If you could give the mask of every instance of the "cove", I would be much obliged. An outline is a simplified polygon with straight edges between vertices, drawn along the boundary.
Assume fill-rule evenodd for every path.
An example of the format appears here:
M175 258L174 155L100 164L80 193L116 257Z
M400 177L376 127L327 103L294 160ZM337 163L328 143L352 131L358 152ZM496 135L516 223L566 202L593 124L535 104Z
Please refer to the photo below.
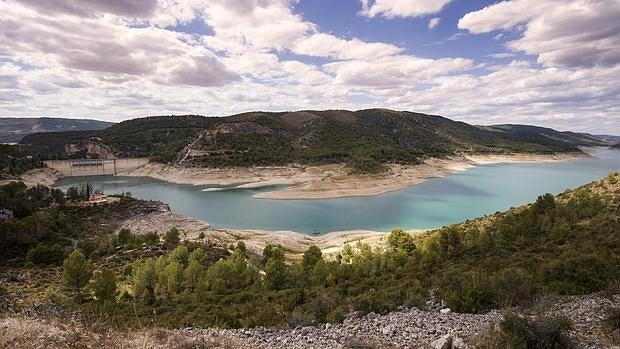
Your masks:
M365 230L388 231L395 227L407 229L422 229L439 227L503 210L535 200L537 196L547 192L556 194L601 178L612 171L620 171L620 151L600 148L594 151L594 158L542 163L518 163L483 165L445 177L431 179L410 188L374 196L311 200L268 200L252 198L255 194L277 189L273 187L249 189L232 189L216 191L202 191L210 186L185 185L175 184L144 177L117 177L113 176L67 177L56 182L55 186L62 189L87 182L109 194L131 192L134 197L167 202L174 212L203 220L217 228L276 230L286 230L318 234L334 231L353 230Z

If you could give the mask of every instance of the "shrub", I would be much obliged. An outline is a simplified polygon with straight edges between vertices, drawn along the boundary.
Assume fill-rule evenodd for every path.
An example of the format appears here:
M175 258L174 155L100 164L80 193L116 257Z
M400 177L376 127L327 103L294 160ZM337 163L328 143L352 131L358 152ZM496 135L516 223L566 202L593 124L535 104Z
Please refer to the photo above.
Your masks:
M128 229L121 229L118 233L117 237L118 241L121 245L124 245L128 243L132 240L133 236L130 230Z
M322 261L322 251L317 246L313 245L308 248L308 249L304 254L302 260L302 264L305 270L308 271L312 269L321 259Z
M380 173L387 171L388 167L380 162L373 158L368 156L359 155L355 155L349 160L348 164L351 169L351 173L358 173L362 174L367 173L375 174Z
M174 228L172 228L165 233L164 238L164 242L169 245L173 246L177 245L180 241L180 234L178 229Z
M452 309L458 312L475 313L491 309L495 305L496 300L489 285L489 281L484 273L479 271L462 273L457 270L453 270L444 275L443 285L440 290L442 297Z
M117 281L116 277L114 273L111 269L106 268L102 268L101 272L98 273L94 278L92 286L94 294L97 300L100 304L104 304L106 301L114 303L116 301L117 291Z
M45 244L40 244L28 250L27 257L27 262L37 265L59 265L62 263L65 256L65 252L63 248L58 244L51 245Z
M545 282L551 290L563 294L585 294L595 292L604 289L609 281L614 279L613 271L614 269L606 260L596 255L591 255L572 253L568 253L561 258L550 263L543 268L543 278Z
M615 308L610 311L605 320L606 328L611 335L612 341L616 344L620 344L620 308Z
M408 233L400 229L393 229L389 237L388 238L388 242L391 248L396 251L402 251L409 255L413 254L416 249L416 245L415 245L413 237Z
M569 319L561 316L551 317L542 317L534 319L510 313L505 315L498 329L490 331L475 347L486 349L504 348L509 349L550 348L549 349L557 348L568 349L577 347L566 333L573 327Z

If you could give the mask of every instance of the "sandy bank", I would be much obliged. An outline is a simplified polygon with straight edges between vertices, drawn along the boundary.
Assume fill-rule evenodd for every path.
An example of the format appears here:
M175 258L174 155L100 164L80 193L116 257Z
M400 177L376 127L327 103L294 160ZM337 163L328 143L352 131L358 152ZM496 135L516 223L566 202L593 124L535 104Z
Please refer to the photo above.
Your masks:
M256 194L255 197L263 199L319 199L356 196L370 196L403 189L420 183L429 178L441 177L471 168L478 165L482 165L502 163L525 163L562 161L587 156L586 154L576 153L568 154L541 155L527 154L503 155L484 155L452 157L444 159L430 159L419 165L414 166L396 165L390 165L390 169L386 174L376 175L354 176L347 173L344 166L338 171L313 178L307 182L298 183L278 191Z
M45 167L31 170L26 172L20 176L22 181L28 186L34 186L38 184L48 186L52 186L58 179L62 177L61 173L51 168Z
M134 233L141 234L154 231L162 234L171 228L176 227L182 232L182 238L188 240L199 240L200 232L205 234L204 240L223 245L233 244L239 241L243 241L248 249L260 255L267 244L279 244L285 248L290 258L297 258L312 245L320 247L326 255L335 255L341 250L345 243L355 244L359 241L373 246L381 246L386 242L387 232L359 230L333 232L321 235L311 235L289 231L273 231L242 229L214 229L207 223L197 219L181 215L168 211L158 211L134 216L120 223L116 230L124 228L130 229ZM422 233L426 231L418 230L410 233Z
M386 173L378 175L352 175L344 164L335 164L315 166L293 166L213 169L209 168L189 168L150 163L130 172L130 176L146 176L174 183L183 184L226 186L237 188L255 188L276 185L288 185L288 187L269 192L258 193L254 197L262 199L320 199L355 196L371 196L401 189L418 184L429 178L444 176L479 165L502 163L519 163L560 161L589 156L584 153L564 153L551 155L529 154L499 155L466 155L440 159L432 158L419 165L413 166L392 164ZM223 190L216 188L210 188L206 191Z

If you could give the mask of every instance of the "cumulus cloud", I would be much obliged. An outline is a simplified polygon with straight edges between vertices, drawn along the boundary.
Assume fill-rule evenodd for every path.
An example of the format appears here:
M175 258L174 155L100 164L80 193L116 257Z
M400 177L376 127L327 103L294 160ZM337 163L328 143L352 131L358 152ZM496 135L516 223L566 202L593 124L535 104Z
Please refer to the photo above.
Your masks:
M237 47L242 49L249 45L254 47L282 49L290 47L299 39L315 28L313 24L305 21L299 16L292 12L286 1L276 0L242 0L238 1L222 0L213 0L204 3L202 11L204 20L214 31L218 37L226 41L243 43ZM230 49L236 47L231 44L226 49Z
M497 67L485 74L478 76L467 74L446 76L434 79L431 88L391 97L390 102L398 105L402 108L432 112L448 116L458 115L460 119L473 123L486 124L509 123L522 123L543 125L562 129L595 132L620 132L620 101L617 97L620 93L620 87L615 82L620 75L620 67L607 69L591 68L576 71L559 68L546 68L540 69L527 62L515 61L508 64Z
M400 55L402 56L386 57L373 60L357 60L342 62L329 63L324 66L326 70L335 74L335 82L339 84L357 86L361 86L381 88L389 88L406 87L425 80L457 71L462 71L471 68L472 63L470 60L461 58L453 59L442 59L436 60Z
M134 17L147 17L153 14L158 4L157 0L78 0L20 0L21 3L35 8L45 12L75 14L73 15L92 16L107 13L121 16Z
M475 34L490 32L496 30L522 30L522 37L507 43L507 48L538 56L538 61L548 66L584 67L605 66L609 67L620 64L620 2L616 0L550 0L546 1L528 0L511 0L492 5L480 10L466 14L458 23L459 28L466 29Z
M403 49L390 44L380 43L367 43L355 38L348 40L339 38L330 34L316 33L298 40L292 48L295 53L304 55L326 57L332 57L342 59L373 59L378 57L394 55L402 51Z
M221 86L233 81L239 80L240 77L235 73L229 70L215 57L207 54L206 56L194 57L181 61L170 71L169 82L173 83L206 87L217 86Z
M440 22L440 17L433 17L435 18L431 18L428 23L428 29L431 30L437 26Z
M167 81L188 81L200 86L209 85L208 81L218 84L236 80L236 75L229 72L217 58L202 46L192 44L187 35L153 27L128 27L111 20L76 17L57 18L53 16L47 16L31 10L0 3L0 54L39 67L53 67L58 66L81 71L90 71L105 74L134 76L159 81L166 81L160 74L168 71L174 73ZM198 66L206 72L196 75L193 80L186 77L186 72ZM187 62L185 69L167 70L166 67L179 62Z
M509 60L526 56L502 51L482 58L425 58L409 54L406 48L394 43L365 41L351 34L345 37L328 32L294 12L294 0L158 0L154 9L151 1L120 1L7 0L0 2L0 115L29 115L88 116L116 120L152 114L194 113L220 115L252 110L273 110L384 107L433 113L476 123L522 122L579 130L620 132L619 67L615 59L618 26L609 19L618 15L611 0L570 2L521 0L499 3L464 16L458 26L474 34L496 31L498 39L519 37L506 43L508 50L535 54L543 66L530 62ZM448 2L369 0L364 3L365 16L417 17L439 12ZM213 32L207 35L175 32L173 25L201 20ZM447 45L467 34L460 31L443 41ZM429 20L429 28L437 25L437 17Z
M382 16L387 18L402 17L417 17L437 13L453 0L361 0L362 4L362 15L369 17Z

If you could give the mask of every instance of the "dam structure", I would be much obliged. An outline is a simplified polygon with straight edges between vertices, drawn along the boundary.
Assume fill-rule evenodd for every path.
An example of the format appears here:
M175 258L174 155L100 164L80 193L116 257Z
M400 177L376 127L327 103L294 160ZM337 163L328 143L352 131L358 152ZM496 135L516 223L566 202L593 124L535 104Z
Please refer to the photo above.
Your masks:
M47 167L51 168L60 172L63 177L91 176L108 175L122 175L127 173L148 163L150 159L146 158L123 158L119 159L79 159L57 160L50 160L44 161Z

